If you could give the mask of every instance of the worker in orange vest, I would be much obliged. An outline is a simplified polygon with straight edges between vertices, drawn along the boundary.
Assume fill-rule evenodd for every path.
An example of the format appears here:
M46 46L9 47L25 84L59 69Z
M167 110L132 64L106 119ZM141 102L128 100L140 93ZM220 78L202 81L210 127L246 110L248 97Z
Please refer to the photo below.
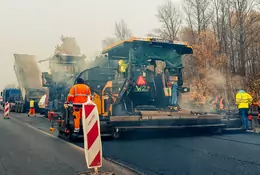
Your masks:
M222 112L226 109L225 101L223 97L221 95L219 98L218 105L216 106L220 107L216 110L219 110L217 111L221 113Z
M220 94L218 94L214 97L216 98L212 98L209 103L210 103L210 104L216 111L216 113L219 108L219 106Z
M80 129L80 123L82 116L82 104L87 102L88 98L91 94L91 92L90 88L86 85L85 84L83 79L81 78L77 78L76 83L76 84L72 86L68 95L67 100L68 102L72 102L73 103L73 107L74 125L74 133L77 135Z

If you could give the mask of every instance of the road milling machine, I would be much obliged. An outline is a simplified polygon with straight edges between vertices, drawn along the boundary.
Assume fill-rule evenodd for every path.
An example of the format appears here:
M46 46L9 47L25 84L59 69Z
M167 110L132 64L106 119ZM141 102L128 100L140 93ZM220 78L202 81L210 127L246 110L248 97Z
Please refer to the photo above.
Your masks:
M192 48L186 44L172 41L153 38L136 38L134 37L115 44L103 50L104 58L97 60L98 64L91 68L87 69L80 73L78 77L84 79L86 84L91 88L93 95L93 101L97 106L100 117L101 125L101 134L118 138L121 131L137 129L187 128L206 127L220 132L225 125L221 123L221 116L214 114L202 113L185 110L180 108L177 103L181 93L189 92L189 87L183 87L182 71L183 67L182 62L182 56L185 54L192 54ZM72 109L71 105L67 105L62 116L59 120L58 130L60 136L73 139L73 122ZM121 71L119 64L120 62L125 64L126 71ZM82 137L83 131L81 126L80 134L76 137ZM171 102L175 100L174 104Z

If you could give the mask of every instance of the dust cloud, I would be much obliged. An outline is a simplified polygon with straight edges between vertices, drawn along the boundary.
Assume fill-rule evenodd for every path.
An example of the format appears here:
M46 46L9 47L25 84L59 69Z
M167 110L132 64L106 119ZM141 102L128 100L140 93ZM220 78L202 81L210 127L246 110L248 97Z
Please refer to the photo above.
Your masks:
M114 33L115 22L121 19L124 19L135 35L140 37L144 36L153 29L158 27L159 23L156 19L155 14L157 7L164 0L154 1L147 0L139 1L135 0L131 1L122 0L108 1L103 1L99 0L93 1L80 0L76 1L65 1L60 0L50 1L51 0L44 1L25 0L21 1L1 1L0 12L1 26L0 31L1 45L0 50L1 56L0 63L1 67L0 82L0 88L3 88L6 84L17 83L13 68L13 53L26 53L36 55L39 60L44 59L51 55L53 51L53 47L59 42L59 38L61 34L68 36L73 36L77 38L78 42L81 47L80 52L84 53L87 57L92 57L96 51L100 50L102 46L102 41ZM149 11L143 12L143 7L149 3ZM48 69L46 65L41 63L41 69ZM176 0L176 3L180 4L181 0ZM122 14L122 9L126 10Z
M210 101L215 98L216 95L219 94L226 99L228 99L226 80L226 76L218 70L217 70L213 68L209 68L207 72L199 75L199 80L195 81L196 80L193 81L189 84L190 88L190 92L182 94L180 94L180 106L185 109L192 110L207 112L211 112L214 110L210 104Z

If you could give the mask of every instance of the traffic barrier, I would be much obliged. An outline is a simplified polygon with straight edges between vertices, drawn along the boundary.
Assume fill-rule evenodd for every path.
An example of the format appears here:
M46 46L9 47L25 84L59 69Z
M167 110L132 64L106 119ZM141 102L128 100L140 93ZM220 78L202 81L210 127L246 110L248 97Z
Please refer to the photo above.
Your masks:
M8 102L6 102L4 108L4 119L9 119L9 116L10 106Z
M89 96L88 97L88 101L82 105L82 120L84 136L84 143L85 157L88 169L94 169L95 173L97 173L99 168L102 166L102 145L101 141L100 124L98 111L97 107L91 100Z

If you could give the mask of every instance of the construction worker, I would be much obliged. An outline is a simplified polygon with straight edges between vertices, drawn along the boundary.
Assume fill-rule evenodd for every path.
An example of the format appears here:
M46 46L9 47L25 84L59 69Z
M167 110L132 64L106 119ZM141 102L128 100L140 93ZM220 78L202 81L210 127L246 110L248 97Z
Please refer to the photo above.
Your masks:
M119 60L118 62L119 68L119 72L124 73L125 73L128 66L128 64L123 60Z
M220 108L220 97L221 97L219 93L215 96L216 97L211 100L210 99L210 103L209 101L210 105L212 105L216 113L217 111L217 114Z
M225 105L225 101L223 97L221 96L219 97L218 106L220 108L217 109L219 113L223 112L225 110L226 106Z
M178 89L177 82L174 82L173 84L172 82L171 89L170 104L170 106L176 107L178 104Z
M85 84L83 79L81 78L77 78L76 83L76 85L73 85L71 88L67 98L67 101L73 103L73 107L74 125L74 133L76 134L79 132L80 128L80 123L82 115L82 104L86 102L87 102L88 98L91 94L91 92L90 88L86 85Z
M238 105L239 113L240 116L242 121L243 127L243 129L249 129L248 124L248 114L249 106L252 102L253 99L251 95L247 93L243 90L237 90L236 99L236 104Z
M260 128L259 122L260 118L260 99L259 97L257 101L252 104L254 105L250 107L254 107L253 106L257 107L257 113L258 111L257 117L252 117L252 129L256 129Z
M28 113L28 117L32 115L36 116L34 104L35 103L33 99L31 99L29 103L30 103L30 108Z

